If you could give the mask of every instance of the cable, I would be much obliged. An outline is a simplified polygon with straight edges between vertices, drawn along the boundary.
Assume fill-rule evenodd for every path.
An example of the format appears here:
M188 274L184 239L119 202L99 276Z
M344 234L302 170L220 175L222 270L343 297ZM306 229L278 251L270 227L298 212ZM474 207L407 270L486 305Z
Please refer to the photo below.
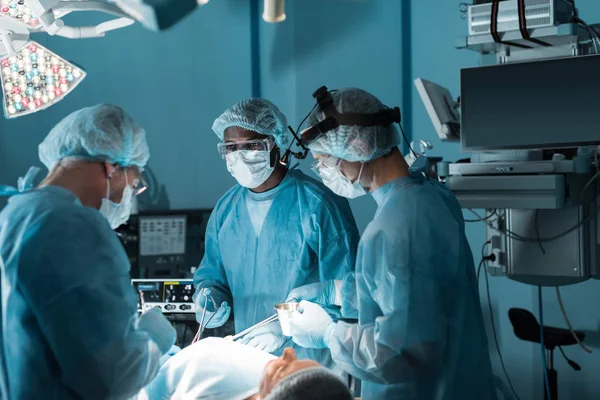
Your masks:
M490 256L485 256L485 249L490 243L491 245L491 240L488 240L483 244L482 249L481 260L477 269L476 278L477 285L479 285L479 280L481 269L484 263Z
M401 123L398 123L399 126L403 137L408 146L410 150L417 159L418 157L418 156L411 146L408 140L402 125Z
M511 390L517 400L520 400L520 398L516 392L506 368L502 354L500 348L497 336L495 324L493 311L491 303L491 299L487 269L486 267L484 273L485 274L486 288L490 317L495 345L497 350L503 371L509 384ZM489 241L482 246L482 259L480 263L480 267L485 264L486 258L484 255L485 248L491 242Z
M572 21L579 25L585 27L590 35L590 38L594 46L595 52L595 54L598 54L598 49L597 42L600 42L600 33L593 28L583 20L582 19L578 17L577 13L575 13L575 15Z
M547 400L552 400L551 395L549 382L548 371L547 372L548 367L546 358L544 341L543 320L543 314L542 291L542 287L538 285L538 306L539 310L540 330L540 340L542 356L543 365L544 369L543 370L545 382L546 390L546 396Z
M588 353L592 354L592 350L591 350L582 343L579 338L576 334L569 319L565 309L561 294L559 288L560 287L556 287L556 291L557 297L562 314L565 321L568 326L571 333L571 334L581 348Z
M566 355L563 349L562 350L562 346L558 346L559 351L560 351L563 356L567 361L570 360Z
M585 193L589 188L594 181L600 176L600 171L598 171L586 184L583 189L581 193L581 194L582 201Z
M487 221L472 209L468 210L478 217L481 221L486 223L490 228L510 238L524 242L535 242L539 243L546 242L552 242L565 236L591 220L600 212L600 207L598 207L587 217L569 229L559 234L546 238L540 238L539 235L535 238L525 237L515 233L507 229L501 230L496 227ZM584 194L595 180L600 176L600 171L598 171L586 184L583 189L581 194L582 198Z
M539 224L538 225L539 219L539 209L536 209L535 212L535 219L534 224L535 222L535 227L536 235L538 240L538 244L542 253L543 255L544 253L545 256L546 252L540 239Z
M580 371L581 370L581 366L572 360L567 357L564 351L561 346L557 346L560 351L562 355L570 366L576 371Z
M491 213L487 216L482 218L472 209L468 209L468 211L472 212L474 214L479 218L477 219L466 219L463 221L467 223L476 222L483 222L488 220L494 216L496 215L497 211L496 209L493 209Z
M551 237L545 238L535 238L525 237L515 233L507 229L505 230L501 230L486 221L485 223L492 229L510 238L524 242L551 242L561 238L565 236L591 220L600 212L600 206L591 214L583 220L571 228L561 233Z

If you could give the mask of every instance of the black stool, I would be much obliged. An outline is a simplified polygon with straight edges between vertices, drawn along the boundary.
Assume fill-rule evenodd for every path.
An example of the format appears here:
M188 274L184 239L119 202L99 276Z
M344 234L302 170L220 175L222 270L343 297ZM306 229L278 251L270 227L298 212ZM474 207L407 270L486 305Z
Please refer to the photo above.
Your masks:
M567 358L561 347L577 344L577 342L570 331L571 330L553 327L543 326L543 334L544 346L547 352L547 364L546 366L551 400L558 400L557 372L554 368L554 351L557 346L564 357L572 368L576 371L581 370L581 367L573 361ZM540 344L540 326L535 316L530 312L526 310L517 308L511 308L508 313L515 335L522 340ZM585 334L579 331L574 331L580 341L584 340ZM545 381L544 382L544 400L548 399Z

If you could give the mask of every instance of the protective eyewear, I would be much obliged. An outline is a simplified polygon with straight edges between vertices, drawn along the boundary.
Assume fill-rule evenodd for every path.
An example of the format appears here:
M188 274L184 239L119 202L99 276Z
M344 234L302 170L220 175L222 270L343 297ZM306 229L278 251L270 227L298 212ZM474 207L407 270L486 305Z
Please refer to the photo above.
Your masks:
M244 141L236 142L226 142L218 144L218 151L221 158L225 159L226 155L239 151L262 151L269 152L273 149L275 144L273 139L271 137L263 139L256 139Z
M145 180L142 175L142 174L138 168L134 168L129 170L133 172L134 178L131 183L134 194L134 196L137 196L141 194L147 190L148 186L147 182ZM124 171L126 175L127 174L127 170L125 169Z
M343 160L333 156L327 156L321 158L317 160L312 163L311 168L319 177L322 177L333 170L338 168L342 161Z
M134 192L134 196L138 196L147 190L148 186L147 182L145 181L143 177L134 180L132 187Z

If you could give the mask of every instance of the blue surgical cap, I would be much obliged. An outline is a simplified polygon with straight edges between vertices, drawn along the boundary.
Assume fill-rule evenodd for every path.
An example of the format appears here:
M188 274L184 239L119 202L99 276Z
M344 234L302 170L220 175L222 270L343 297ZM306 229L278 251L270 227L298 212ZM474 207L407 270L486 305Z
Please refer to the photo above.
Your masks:
M103 104L81 109L72 113L66 117L55 126L39 146L39 158L50 171L61 160L67 157L72 157L87 160L103 161L127 167L136 166L143 170L149 158L149 150L145 136L145 131L128 115L118 106Z
M385 155L401 143L398 131L394 123L386 126L353 126L341 125L334 129L329 131L323 136L311 143L308 147L314 153L329 155L352 162L366 162ZM353 88L345 88L332 92L333 104L339 113L354 113L369 114L378 112L387 108L379 99L364 90ZM316 107L308 117L308 126L312 126L325 119L325 114Z
M288 142L287 135L286 135L288 123L286 118L280 110L272 103L265 99L255 98L251 98L240 101L228 109L214 121L212 128L219 138L223 141L225 129L234 126L256 132L260 134L273 137L276 143L280 148L284 148Z

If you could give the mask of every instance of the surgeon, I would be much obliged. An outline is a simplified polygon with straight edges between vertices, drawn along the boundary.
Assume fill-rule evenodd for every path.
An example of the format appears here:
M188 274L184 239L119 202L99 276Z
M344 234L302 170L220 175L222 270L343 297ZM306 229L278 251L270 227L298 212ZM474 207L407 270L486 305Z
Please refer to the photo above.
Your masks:
M409 168L398 148L400 139L394 123L400 121L400 110L386 108L376 97L360 89L350 88L330 92L324 87L315 93L318 103L308 120L309 127L301 137L316 158L315 168L327 186L340 195L350 198L371 194L378 206L375 216L365 230L359 245L355 275L350 274L342 281L317 283L292 290L287 300L300 300L300 310L292 316L293 341L306 348L329 348L335 362L348 372L363 380L362 399L464 399L494 399L491 365L474 272L473 258L465 233L461 207L451 193L442 185L424 175L428 165L426 158L420 158ZM358 312L358 323L334 322L322 305L341 304L342 314Z
M238 182L218 202L208 222L205 240L205 254L194 276L196 291L194 298L197 308L197 320L209 328L221 327L234 312L235 332L239 332L275 314L274 305L283 302L292 288L311 283L341 278L353 269L359 237L356 225L347 200L335 195L321 183L281 162L280 151L287 143L287 120L276 106L266 99L250 98L235 104L214 121L213 130L222 141L218 146L219 153L225 162L227 169ZM276 321L263 328L254 330L243 338L242 342L274 354L281 354L286 343L294 344L282 334L280 324ZM331 361L326 350L299 350L298 358L311 358L331 368Z
M123 399L135 394L156 376L162 355L170 349L175 339L175 331L159 311L153 310L138 317L136 298L130 283L129 262L124 250L113 230L128 219L133 198L142 188L141 172L150 157L144 131L121 108L110 105L97 105L74 112L57 124L39 146L39 156L50 172L37 188L32 188L30 178L20 181L19 190L3 187L3 194L12 196L0 214L0 292L1 297L0 366L0 399Z

